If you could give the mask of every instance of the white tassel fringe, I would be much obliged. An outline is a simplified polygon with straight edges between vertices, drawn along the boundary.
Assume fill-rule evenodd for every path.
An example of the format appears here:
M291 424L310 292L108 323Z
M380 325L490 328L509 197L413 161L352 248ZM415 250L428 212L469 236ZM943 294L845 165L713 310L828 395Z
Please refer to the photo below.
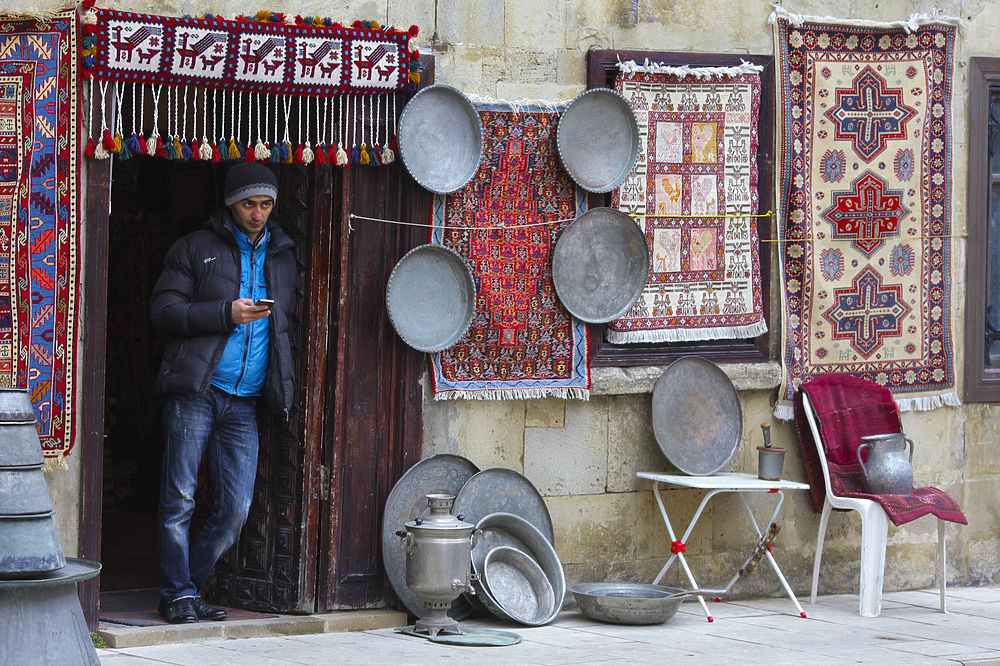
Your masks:
M824 16L815 16L794 14L775 4L774 9L769 18L769 23L775 24L779 18L788 21L793 27L798 27L805 23L823 23L885 29L904 29L908 33L915 32L925 25L936 24L952 25L963 28L962 20L958 17L923 13L915 13L906 20L890 21L881 21L865 19L852 19Z
M678 66L667 65L662 63L652 62L647 58L641 65L632 60L617 63L619 70L626 74L645 73L665 74L682 78L686 76L692 76L699 79L707 79L739 76L745 74L757 74L763 71L763 66L743 61L737 66L713 67L692 67L688 65Z
M606 332L607 341L616 344L679 342L689 342L713 339L736 339L757 337L767 332L767 323L763 320L757 323L743 326L696 329L664 329L633 331L617 331L609 329Z

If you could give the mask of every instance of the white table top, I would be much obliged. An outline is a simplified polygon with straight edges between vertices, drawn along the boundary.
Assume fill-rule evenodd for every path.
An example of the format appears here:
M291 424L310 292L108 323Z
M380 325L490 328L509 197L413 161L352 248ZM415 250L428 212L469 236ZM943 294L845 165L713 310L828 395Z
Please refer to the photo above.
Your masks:
M760 479L755 475L747 473L723 473L706 476L697 476L679 475L650 472L637 472L638 477L674 486L714 490L807 490L811 487L805 483L787 480L769 481Z

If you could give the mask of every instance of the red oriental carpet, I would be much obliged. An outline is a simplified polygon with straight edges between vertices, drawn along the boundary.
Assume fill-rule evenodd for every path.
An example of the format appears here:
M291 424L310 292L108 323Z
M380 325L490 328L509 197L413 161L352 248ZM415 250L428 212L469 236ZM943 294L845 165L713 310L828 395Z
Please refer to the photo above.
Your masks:
M0 18L0 387L29 387L46 464L57 466L73 447L77 309L78 305L79 188L77 17L73 9L42 20L27 18Z
M952 89L956 27L943 20L915 20L893 24L832 24L829 20L789 15L779 8L774 14L778 84L778 220L780 225L783 301L784 378L775 415L790 420L792 395L800 384L825 373L847 373L889 388L902 411L960 404L955 389L951 309Z
M550 255L560 229L568 223L526 227L547 221L570 220L585 211L586 201L561 166L556 149L557 114L529 106L515 113L502 106L479 107L483 126L483 159L475 178L457 193L435 197L432 218L431 242L446 245L467 259L477 284L476 314L469 332L453 348L431 355L434 399L523 399L551 397L588 399L590 386L587 327L571 317L557 300L551 276Z

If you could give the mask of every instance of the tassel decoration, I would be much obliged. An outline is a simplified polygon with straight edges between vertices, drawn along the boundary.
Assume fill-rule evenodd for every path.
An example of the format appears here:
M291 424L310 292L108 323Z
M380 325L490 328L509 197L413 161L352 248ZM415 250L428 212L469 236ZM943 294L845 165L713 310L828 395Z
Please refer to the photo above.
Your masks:
M362 143L360 147L359 152L358 163L364 166L368 166L371 165L370 155L369 154L367 144Z
M86 144L84 153L87 158L91 159L95 159L96 142L94 138L90 136Z
M385 162L383 162L382 149L376 142L371 149L372 166L379 166Z
M283 163L287 164L291 164L296 162L290 143L286 141L283 146Z
M144 154L151 156L156 156L158 151L158 135L151 135L146 141L146 149Z
M392 164L395 160L395 153L387 141L382 150L382 163L385 165Z
M203 135L199 148L199 157L205 161L213 161L213 155L217 153L217 149L212 146L207 137L207 135Z
M331 143L329 148L327 150L327 155L326 160L328 164L335 165L337 164L337 155L336 144Z
M188 161L192 160L193 156L197 154L196 149L192 149L191 143L186 139L180 143L182 159Z
M116 154L120 154L122 150L123 146L123 142L122 137L120 133L114 133L112 141L113 147L111 151Z
M257 142L252 151L248 150L248 153L253 152L257 160L266 160L271 157L271 152L266 144L259 138L258 138Z
M348 165L349 159L347 154L342 144L338 144L336 154L336 166L346 167Z
M299 144L296 149L294 156L294 162L297 164L303 164L303 155L304 149L303 145Z
M305 165L312 163L315 159L315 155L312 149L309 141L307 141L302 151L301 163Z
M214 163L218 163L222 160L221 152L217 144L213 144L211 147L211 161Z
M155 135L153 150L151 154L161 158L167 158L166 143L164 138L160 135Z
M105 128L102 133L102 146L106 152L114 152L115 146L114 139L111 131L109 128Z
M352 147L350 158L350 165L356 165L360 164L360 153L359 149L357 145Z
M318 165L324 165L328 163L328 158L326 149L322 143L317 143L315 151L315 163Z
M142 154L140 147L140 140L138 136L133 132L125 141L125 147L129 150L130 154L134 155L138 155Z

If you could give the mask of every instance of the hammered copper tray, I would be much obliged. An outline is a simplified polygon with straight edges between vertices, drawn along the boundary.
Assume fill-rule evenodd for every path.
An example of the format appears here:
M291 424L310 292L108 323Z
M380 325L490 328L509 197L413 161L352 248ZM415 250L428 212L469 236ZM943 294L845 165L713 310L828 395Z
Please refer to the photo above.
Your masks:
M388 579L398 598L408 611L419 618L425 611L423 604L416 595L406 585L405 549L401 539L396 534L396 530L402 530L405 523L423 514L427 509L426 495L433 493L456 495L469 478L479 471L475 464L462 457L449 454L439 454L423 460L407 470L395 485L387 498L383 515L382 534L382 557ZM452 604L451 616L460 620L468 616L469 604L462 596Z
M386 302L391 323L404 342L418 351L435 352L444 350L455 344L468 330L475 315L476 289L474 277L464 259L451 249L440 245L426 244L413 249L401 258L390 275L386 290Z
M557 148L564 167L571 177L581 188L594 193L608 192L622 184L632 170L639 156L639 129L634 113L625 98L609 88L594 88L583 93L573 100L560 117L557 132Z
M649 260L648 249L644 235L637 224L626 214L615 209L602 207L591 209L562 231L557 241L552 258L553 283L560 302L575 318L588 323L606 323L625 315L641 295L647 283Z
M446 85L437 84L419 91L405 106L399 119L398 138L401 159L406 169L418 184L429 191L439 194L447 194L462 188L477 172L482 156L482 124L478 113L469 99L457 89Z
M667 460L680 471L692 475L709 475L724 469L735 454L740 444L742 432L742 411L737 391L729 378L717 365L697 357L689 356L673 362L655 383L652 399L652 416L655 439Z

